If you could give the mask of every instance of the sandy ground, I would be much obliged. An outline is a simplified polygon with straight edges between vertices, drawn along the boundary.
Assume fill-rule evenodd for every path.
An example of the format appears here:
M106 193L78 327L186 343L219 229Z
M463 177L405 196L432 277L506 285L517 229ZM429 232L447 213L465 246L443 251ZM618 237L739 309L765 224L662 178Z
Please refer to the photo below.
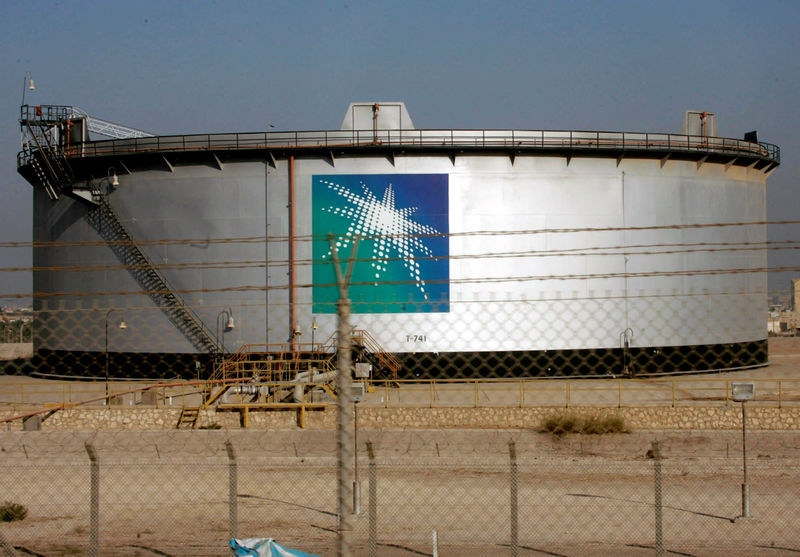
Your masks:
M655 463L645 455L655 439L662 448L663 541L668 551L686 555L775 555L800 553L796 532L800 524L799 433L754 431L748 439L751 516L749 520L735 520L741 513L742 460L740 435L735 432L641 432L601 436L574 435L560 438L529 431L360 431L360 440L373 442L377 555L432 555L432 531L437 530L440 555L509 555L511 474L508 442L514 440L518 456L517 483L520 554L525 555L650 555L655 541ZM33 555L85 554L89 541L90 466L84 443L91 442L100 460L100 542L102 555L228 555L230 466L224 442L230 440L236 450L238 534L242 537L274 537L286 545L324 555L334 555L336 536L336 442L332 432L219 430L154 432L16 432L0 434L0 491L3 499L25 503L30 515L23 521L3 524L2 531L10 543ZM364 445L360 443L359 475L362 492L362 513L356 518L354 535L361 555L368 555L371 470Z
M438 535L438 556L511 555L512 496L516 493L518 525L518 555L584 556L656 554L657 462L646 455L655 440L661 448L661 525L665 555L797 555L800 551L800 432L749 431L746 446L751 518L742 519L742 436L737 431L654 431L598 436L571 435L560 438L531 431L412 431L384 430L359 432L359 473L362 511L353 521L357 555L369 555L371 509L374 513L375 554L390 556L433 555L433 531ZM98 457L100 555L231 555L226 545L231 531L231 465L224 443L230 441L236 453L235 531L239 537L273 537L288 546L327 556L336 554L337 473L335 432L219 430L215 431L0 432L0 500L20 502L30 510L26 520L2 523L0 531L21 555L87 555L90 541L90 465L85 446L89 442ZM778 339L770 344L772 366L724 375L765 380L798 378L800 339ZM518 458L515 470L509 459L509 441L514 441ZM376 456L371 467L365 442L371 442Z

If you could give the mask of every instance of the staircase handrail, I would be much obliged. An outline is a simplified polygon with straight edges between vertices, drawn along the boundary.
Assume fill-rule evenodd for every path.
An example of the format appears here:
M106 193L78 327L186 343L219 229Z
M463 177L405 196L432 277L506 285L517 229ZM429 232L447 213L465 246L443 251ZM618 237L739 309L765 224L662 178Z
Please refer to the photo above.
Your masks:
M199 329L206 338L207 343L214 347L212 353L220 353L222 349L219 342L211 332L205 325L203 321L191 307L185 304L184 300L180 297L164 275L155 271L154 275L164 286L164 290L156 293L163 295L171 295L175 301L175 306L170 306L185 311L195 327ZM137 245L133 237L123 227L123 231L128 238L129 242L129 247L138 252L150 268L155 270L153 263L143 250ZM100 194L99 200L104 208L119 222L122 223L119 215L109 202L106 195Z
M401 363L393 356L382 348L374 338L365 330L355 329L351 331L351 338L366 348L376 356L383 365L390 369L395 376L402 367Z
M63 161L55 159L51 161L50 155L51 153L56 156L62 152L58 148L51 145L47 133L42 136L48 145L46 149L42 147L36 135L28 122L26 120L25 125L31 137L35 143L42 158L54 182L55 189L60 190L63 184L72 183L72 171L65 157ZM53 165L54 163L60 167L57 172ZM31 151L31 157L35 156L35 151ZM59 191L55 191L56 197Z

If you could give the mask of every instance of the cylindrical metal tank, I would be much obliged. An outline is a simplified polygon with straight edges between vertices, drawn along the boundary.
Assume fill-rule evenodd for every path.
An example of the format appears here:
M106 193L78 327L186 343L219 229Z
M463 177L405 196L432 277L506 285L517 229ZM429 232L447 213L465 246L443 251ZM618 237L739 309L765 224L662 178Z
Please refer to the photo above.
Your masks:
M399 357L407 376L502 376L583 375L723 369L766 364L766 178L780 162L776 146L715 137L641 133L390 129L377 123L372 129L356 130L351 106L345 130L157 137L83 143L65 151L74 179L72 189L54 201L41 187L34 190L34 287L37 316L36 350L41 368L99 371L91 356L112 351L117 363L154 375L201 375L216 345L231 353L246 344L324 343L335 332L336 290L329 233L343 259L349 257L353 237L361 236L351 290L354 328L367 331L383 349ZM32 163L23 161L19 171L29 177ZM403 106L395 120L411 123ZM125 318L125 332L114 328Z

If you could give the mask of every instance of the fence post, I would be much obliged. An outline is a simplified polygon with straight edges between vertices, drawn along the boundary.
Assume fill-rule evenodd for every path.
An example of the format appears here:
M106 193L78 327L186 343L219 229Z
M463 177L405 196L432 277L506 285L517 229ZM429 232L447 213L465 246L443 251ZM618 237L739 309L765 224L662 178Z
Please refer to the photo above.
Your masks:
M377 557L377 477L373 446L371 442L367 442L367 448L369 460L368 477L369 482L368 493L368 518L369 540L368 553L369 557Z
M338 464L338 556L343 557L352 556L353 486L354 475L353 464L353 434L352 365L352 336L350 325L351 301L348 296L349 285L359 241L358 236L353 241L351 255L347 263L346 271L342 273L337 247L332 234L329 234L329 240L339 293L337 304L338 323L337 340L337 374L338 420L337 434Z
M655 501L655 553L656 557L663 557L664 552L663 543L663 517L662 494L662 476L660 447L658 441L652 441L652 452L654 461Z
M509 443L510 469L510 529L511 539L510 544L512 557L517 557L518 553L518 482L517 459L515 443L512 439Z
M674 408L675 407L676 397L676 390L675 381L673 378L671 381L671 394L672 402L671 406Z
M99 467L99 460L93 445L88 442L84 445L90 460L90 539L89 556L96 557L99 555L99 477L100 472Z
M229 467L229 538L236 538L238 529L238 465L234 448L230 440L226 440L225 445L229 462L228 469Z

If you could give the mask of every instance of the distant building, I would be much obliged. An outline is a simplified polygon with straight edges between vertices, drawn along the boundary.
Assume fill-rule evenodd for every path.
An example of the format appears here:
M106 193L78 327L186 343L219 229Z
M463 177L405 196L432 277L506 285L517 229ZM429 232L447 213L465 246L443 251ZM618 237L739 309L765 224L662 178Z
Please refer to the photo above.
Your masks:
M792 279L791 302L791 309L784 304L770 304L768 322L768 334L771 336L797 336L798 329L800 329L800 278Z

